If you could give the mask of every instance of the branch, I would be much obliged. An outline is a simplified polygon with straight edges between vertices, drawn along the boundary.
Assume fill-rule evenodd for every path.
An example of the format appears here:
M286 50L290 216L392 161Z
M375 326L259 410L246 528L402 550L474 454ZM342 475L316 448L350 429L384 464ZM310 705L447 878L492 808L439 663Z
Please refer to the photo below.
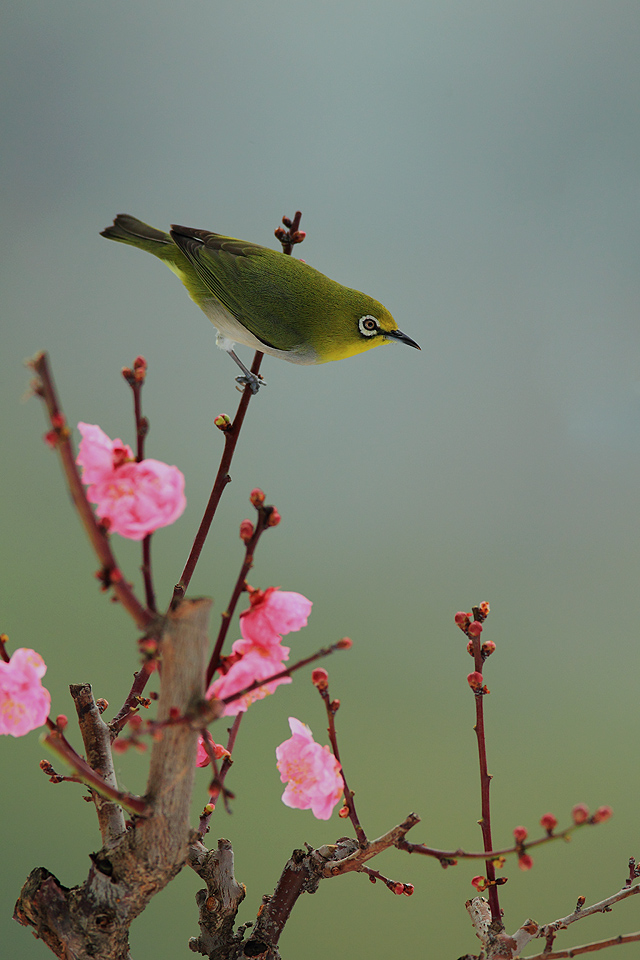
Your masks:
M231 479L228 473L249 402L253 395L251 387L248 383L244 390L233 423L227 425L220 428L224 431L225 445L210 497L188 558L179 582L175 585L170 607L174 609L184 597L199 558L224 489ZM257 375L264 355L257 350L250 371Z
M106 586L111 587L120 602L141 629L147 627L154 621L154 615L143 607L135 596L130 585L124 580L108 541L87 499L76 464L66 420L60 407L46 352L40 352L28 364L40 378L33 385L34 392L44 400L52 427L47 438L57 450L72 498L91 544L101 565L101 577Z
M128 930L132 920L143 911L151 898L179 872L186 861L192 835L189 823L189 809L195 771L197 728L187 723L166 727L160 740L154 741L145 801L147 806L146 816L135 818L119 841L93 855L89 875L82 885L70 889L65 887L45 868L37 868L27 880L16 905L14 917L21 923L32 927L60 960L129 960ZM167 617L160 650L162 660L161 685L158 707L159 720L163 722L177 711L182 715L198 715L203 701L205 660L208 641L206 630L211 601L200 599L183 602L179 609Z
M102 777L107 784L117 790L117 783L111 750L111 738L109 728L102 718L94 699L91 684L71 684L70 690L77 712L80 730L84 744L87 760L92 769ZM103 845L107 847L125 832L125 823L121 805L103 797L97 791L91 790L96 809Z

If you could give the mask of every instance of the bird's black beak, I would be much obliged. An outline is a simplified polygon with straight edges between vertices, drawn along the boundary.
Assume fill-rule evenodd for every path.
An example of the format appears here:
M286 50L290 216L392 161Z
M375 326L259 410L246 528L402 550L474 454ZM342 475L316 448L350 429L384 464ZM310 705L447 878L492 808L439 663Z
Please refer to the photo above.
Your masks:
M385 330L383 334L385 338L391 339L415 348L419 350L422 348L411 338L399 330Z

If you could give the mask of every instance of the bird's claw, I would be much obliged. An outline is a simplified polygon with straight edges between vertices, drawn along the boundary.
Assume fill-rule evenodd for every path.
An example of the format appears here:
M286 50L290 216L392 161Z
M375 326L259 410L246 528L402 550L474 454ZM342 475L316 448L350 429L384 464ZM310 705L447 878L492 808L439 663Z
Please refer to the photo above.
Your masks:
M236 377L236 381L240 386L236 388L242 391L247 386L249 386L253 395L256 395L262 385L266 385L266 381L260 375L256 376L253 374Z

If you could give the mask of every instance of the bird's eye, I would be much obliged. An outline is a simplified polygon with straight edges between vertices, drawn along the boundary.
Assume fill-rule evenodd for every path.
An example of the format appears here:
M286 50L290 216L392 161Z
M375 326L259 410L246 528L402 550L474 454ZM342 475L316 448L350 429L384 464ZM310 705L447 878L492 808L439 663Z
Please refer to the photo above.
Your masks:
M371 337L379 332L379 328L376 320L373 316L368 315L361 317L358 323L359 330L361 334L367 337Z

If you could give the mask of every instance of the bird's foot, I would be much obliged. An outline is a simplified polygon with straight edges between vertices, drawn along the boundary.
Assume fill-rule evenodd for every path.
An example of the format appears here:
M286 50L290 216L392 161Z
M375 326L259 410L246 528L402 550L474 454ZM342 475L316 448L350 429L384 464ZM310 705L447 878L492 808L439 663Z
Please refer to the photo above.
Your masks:
M261 386L266 385L266 381L259 375L257 376L250 372L247 374L236 378L236 381L240 386L236 388L242 391L247 386L249 386L252 394L256 395Z

